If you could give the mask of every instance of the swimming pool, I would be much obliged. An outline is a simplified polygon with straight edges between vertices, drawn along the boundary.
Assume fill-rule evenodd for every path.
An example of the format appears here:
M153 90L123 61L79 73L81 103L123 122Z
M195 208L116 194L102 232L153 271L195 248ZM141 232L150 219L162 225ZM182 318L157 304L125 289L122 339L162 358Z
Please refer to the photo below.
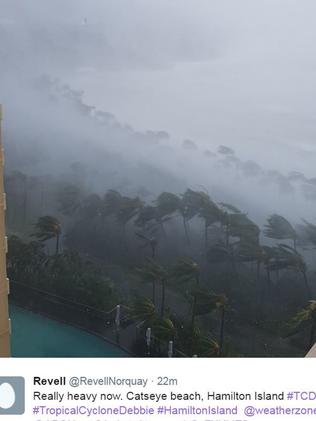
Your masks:
M17 357L124 357L128 356L124 351L98 337L84 331L31 312L16 306L10 304L10 315L12 323L12 333L11 346L12 356Z

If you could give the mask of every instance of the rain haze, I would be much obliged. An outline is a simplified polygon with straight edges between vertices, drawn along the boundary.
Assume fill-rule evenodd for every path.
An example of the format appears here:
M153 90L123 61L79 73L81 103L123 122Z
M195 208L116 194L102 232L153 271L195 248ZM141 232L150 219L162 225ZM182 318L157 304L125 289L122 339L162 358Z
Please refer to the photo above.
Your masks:
M159 140L154 161L152 150L143 151L143 146L134 145L128 156L164 168L184 180L183 185L202 185L216 195L220 189L236 196L236 186L231 186L237 172L240 177L240 204L250 206L249 189L254 189L258 180L249 180L254 176L259 177L263 195L252 199L261 207L268 201L274 201L283 192L279 210L286 210L294 198L287 193L299 190L298 208L291 211L302 213L301 184L309 199L314 197L314 162L316 150L314 105L316 64L314 15L316 8L315 1L275 0L252 1L170 0L60 1L1 1L0 29L1 33L1 97L7 111L7 128L10 136L10 125L20 115L19 123L14 122L14 131L22 130L25 117L28 130L38 134L44 132L43 121L48 125L58 125L69 134L64 149L73 148L78 128L82 125L86 135L100 145L102 134L93 135L93 130L74 116L63 122L62 115L46 113L32 90L35 81L44 75L82 93L81 102L113 115L119 124L132 132L145 133L166 133L166 137ZM117 138L108 136L105 147L126 155L126 142L119 147ZM218 148L222 145L232 148L231 155L218 154ZM224 168L219 178L218 165ZM307 215L310 205L304 201ZM274 190L270 186L276 183L279 187Z

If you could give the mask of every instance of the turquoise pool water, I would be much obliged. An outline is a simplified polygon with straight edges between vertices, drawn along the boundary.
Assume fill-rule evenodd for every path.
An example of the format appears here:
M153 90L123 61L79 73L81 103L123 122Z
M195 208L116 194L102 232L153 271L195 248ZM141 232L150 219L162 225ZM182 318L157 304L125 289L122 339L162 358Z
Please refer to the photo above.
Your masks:
M11 343L12 353L13 357L123 357L128 355L123 350L95 336L70 326L47 318L15 306L10 305L10 315L12 323L12 339Z

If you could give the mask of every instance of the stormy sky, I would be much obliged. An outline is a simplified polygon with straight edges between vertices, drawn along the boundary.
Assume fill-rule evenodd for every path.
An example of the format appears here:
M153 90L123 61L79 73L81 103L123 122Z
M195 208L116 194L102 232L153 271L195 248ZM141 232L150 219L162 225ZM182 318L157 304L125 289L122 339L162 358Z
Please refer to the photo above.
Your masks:
M32 107L32 96L26 95L24 88L39 76L45 74L58 79L83 92L83 101L113 114L118 121L137 131L166 131L170 134L169 147L181 147L185 140L184 160L194 160L194 147L204 155L206 150L211 160L220 145L231 146L238 156L225 158L222 167L226 168L242 163L242 171L261 174L265 185L276 178L283 189L290 189L287 176L290 171L302 171L308 179L315 177L316 129L314 106L316 95L316 28L314 22L316 4L314 0L54 0L0 0L0 97L10 111L11 102L18 111L23 100ZM206 177L209 163L198 166ZM32 122L35 123L37 112L33 112ZM161 160L168 159L159 154Z

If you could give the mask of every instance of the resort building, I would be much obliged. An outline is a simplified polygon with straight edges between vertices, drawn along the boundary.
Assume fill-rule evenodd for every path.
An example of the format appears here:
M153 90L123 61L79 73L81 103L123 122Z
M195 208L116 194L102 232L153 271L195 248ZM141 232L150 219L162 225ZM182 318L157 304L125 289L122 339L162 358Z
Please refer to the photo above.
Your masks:
M7 239L5 231L5 220L6 200L4 190L4 159L2 139L2 107L0 104L0 357L6 357L10 356L10 323L8 309L8 303L9 283L7 278L6 263L7 243Z

